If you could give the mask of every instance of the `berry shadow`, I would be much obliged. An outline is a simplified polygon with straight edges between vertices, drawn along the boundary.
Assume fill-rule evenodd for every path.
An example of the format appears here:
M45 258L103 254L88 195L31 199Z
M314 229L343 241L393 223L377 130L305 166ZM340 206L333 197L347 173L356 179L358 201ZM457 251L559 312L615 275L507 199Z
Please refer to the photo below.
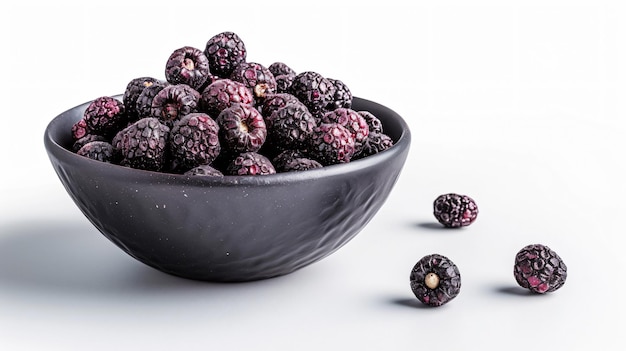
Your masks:
M429 221L426 221L422 222L412 223L412 226L417 228L430 230L443 231L448 231L453 232L457 231L463 228L454 228L446 227L439 223L440 222Z
M422 303L416 298L394 298L389 300L391 304L406 307L417 309L432 309L433 307Z
M527 289L525 289L519 286L507 285L505 286L498 286L493 289L493 291L499 294L507 295L512 296L540 296L543 294L538 294L534 293Z

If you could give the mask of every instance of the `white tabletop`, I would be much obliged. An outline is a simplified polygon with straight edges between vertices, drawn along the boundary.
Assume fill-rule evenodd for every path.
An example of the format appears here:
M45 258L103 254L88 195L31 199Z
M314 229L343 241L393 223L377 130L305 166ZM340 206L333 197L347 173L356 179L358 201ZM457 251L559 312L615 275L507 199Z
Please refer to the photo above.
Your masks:
M0 349L5 350L219 350L390 350L394 349L489 350L625 350L623 331L625 262L623 257L626 186L626 122L626 43L625 8L616 1L475 1L412 1L410 6L396 1L342 5L334 1L320 1L306 8L293 2L253 2L240 0L221 7L206 1L135 3L44 2L32 5L14 3L0 12L2 55L0 158L2 162L0 208ZM54 173L43 146L44 126L60 112L100 96L122 93L129 79L142 76L163 77L165 60L174 49L187 45L202 48L210 36L228 30L238 33L248 47L248 60L268 65L281 60L297 71L313 70L345 82L355 95L382 103L404 116L411 128L413 141L407 163L387 202L362 232L332 256L287 276L253 283L220 284L191 281L165 275L132 259L104 238L77 209ZM513 259L519 249L534 242L548 245L562 257L568 268L568 279L562 289L546 295L529 295L513 280ZM418 259L433 252L445 255L458 265L463 280L460 295L440 308L425 308L410 291L409 272ZM459 230L442 230L432 215L432 201L446 191L473 196L481 210L475 224Z

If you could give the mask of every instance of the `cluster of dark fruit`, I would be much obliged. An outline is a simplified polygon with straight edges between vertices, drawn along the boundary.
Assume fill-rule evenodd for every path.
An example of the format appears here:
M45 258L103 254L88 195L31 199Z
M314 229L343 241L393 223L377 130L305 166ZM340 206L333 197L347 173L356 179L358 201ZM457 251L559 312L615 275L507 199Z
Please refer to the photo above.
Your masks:
M134 78L127 84L122 100L107 96L98 97L88 105L81 120L72 126L73 149L76 153L93 159L139 169L180 174L218 176L223 175L260 175L317 168L363 158L387 149L393 145L392 139L383 132L381 121L370 112L352 110L352 93L343 81L326 77L314 71L297 72L283 62L275 62L268 66L246 60L246 48L239 36L231 32L222 32L209 39L204 50L187 46L175 50L165 63L165 80L149 77Z

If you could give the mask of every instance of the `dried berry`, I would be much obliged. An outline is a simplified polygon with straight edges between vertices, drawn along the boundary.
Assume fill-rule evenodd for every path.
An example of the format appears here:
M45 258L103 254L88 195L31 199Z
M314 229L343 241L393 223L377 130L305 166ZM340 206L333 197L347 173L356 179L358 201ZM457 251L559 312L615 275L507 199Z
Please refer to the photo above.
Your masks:
M300 102L294 102L285 105L272 113L271 115L266 117L268 136L271 140L272 146L278 150L293 149L302 149L307 148L310 139L317 124L314 118L309 112L305 105Z
M162 90L171 84L167 82L159 80L144 88L139 95L135 103L135 110L137 114L136 120L147 117L151 117L152 103L155 96Z
M264 175L275 174L276 170L268 158L256 152L247 152L239 155L232 160L228 165L226 171L230 175Z
M72 125L71 130L72 139L76 141L88 135L86 120L82 117L79 121Z
M120 165L138 169L157 171L161 171L164 167L166 154L166 147L168 143L170 129L156 118L148 117L137 121L117 133L113 139L112 144L115 152L120 158Z
M205 88L201 95L199 108L201 112L205 112L214 118L218 116L221 111L237 103L246 104L253 104L254 100L251 92L244 84L227 79L219 79Z
M124 104L129 121L133 121L137 120L139 116L136 108L137 100L144 89L150 86L159 81L158 79L151 77L141 77L132 79L127 85L123 97L122 101Z
M393 145L393 140L387 135L383 133L370 133L365 141L358 150L353 157L353 159L361 159L375 154L388 149Z
M348 87L343 81L336 79L331 78L327 78L329 82L333 85L334 94L332 99L326 107L327 110L331 111L338 108L352 108L352 103L353 95Z
M320 114L326 111L325 109L328 104L333 101L334 95L334 89L333 84L319 73L311 71L306 71L296 75L292 83L288 92L295 96L306 105L310 112L314 115Z
M563 286L567 277L567 268L563 261L558 254L545 245L539 244L533 244L523 247L517 254L515 258L514 271L514 275L517 282L521 287L528 289L533 292L541 294L548 292L552 292Z
M284 75L290 75L294 76L298 73L286 64L282 62L274 62L268 66L269 71L275 76Z
M447 303L459 294L461 286L461 280L460 273L456 265L446 257L438 254L432 254L423 257L417 262L411 271L410 276L410 287L417 298L423 303L430 306L440 306Z
M287 93L291 85L297 74L291 67L282 62L274 62L268 67L269 71L273 74L276 82L276 93Z
M113 161L114 152L113 148L111 144L105 141L91 141L82 146L76 153L82 156L87 157L93 160L110 163Z
M369 128L364 118L354 110L342 107L326 113L321 118L321 123L336 123L345 127L350 131L355 143L355 153L359 151L363 143L367 138L369 134Z
M217 123L208 115L204 113L191 113L182 117L181 119L174 122L170 132L169 147L171 162L170 169L175 172L184 172L192 168L205 164L209 164L214 161L219 154L221 150L218 133L219 128Z
M275 111L281 108L290 103L301 103L296 97L291 94L287 93L277 93L268 96L263 100L260 106L260 110L263 116L267 118Z
M244 43L238 35L232 32L222 32L210 38L207 42L204 52L209 61L209 68L212 73L222 78L228 78L237 66L246 60L247 51Z
M298 158L294 158L288 161L280 168L276 167L277 172L285 172L302 171L324 167L318 161L314 160L304 157L300 157Z
M184 175L191 176L203 176L218 177L222 177L223 173L217 169L209 165L201 165L196 167L195 167L185 172Z
M236 104L223 110L216 119L219 129L219 135L220 141L226 151L235 154L252 151L258 151L266 140L267 136L267 130L265 121L259 111L251 105L247 104Z
M368 125L370 133L383 133L383 126L381 121L372 113L368 111L357 111L357 113L363 117Z
M478 214L478 208L474 200L468 196L451 193L438 196L433 203L434 215L437 220L446 227L452 228L456 228L469 225L474 222Z
M166 80L172 84L185 84L196 90L200 88L209 77L209 64L208 59L202 50L189 46L185 46L174 51L170 56L166 62L165 75Z
M349 162L353 155L355 150L355 143L350 131L341 125L336 123L324 123L314 128L310 141L310 147L309 152L311 156L323 165L329 165Z
M151 116L157 118L163 123L171 127L172 123L177 120L190 113L197 112L197 107L200 99L200 95L196 90L185 84L172 84L160 90L153 99L151 109Z
M297 158L302 158L306 157L304 152L298 150L288 149L280 152L275 156L273 157L271 161L277 171L281 169L284 169L286 164L291 161Z
M264 66L258 63L252 62L243 62L236 67L231 74L230 79L243 84L247 87L255 98L262 100L265 96L276 92L276 82L273 74Z
M102 96L92 101L87 107L84 113L83 119L85 120L87 134L92 134L101 135L107 137L112 136L123 127L126 125L127 119L123 102L115 98L107 96Z
M108 139L102 136L98 135L92 135L88 134L86 135L85 135L81 138L75 141L73 145L72 144L72 149L75 153L76 152L83 146L88 143L94 141L109 141Z

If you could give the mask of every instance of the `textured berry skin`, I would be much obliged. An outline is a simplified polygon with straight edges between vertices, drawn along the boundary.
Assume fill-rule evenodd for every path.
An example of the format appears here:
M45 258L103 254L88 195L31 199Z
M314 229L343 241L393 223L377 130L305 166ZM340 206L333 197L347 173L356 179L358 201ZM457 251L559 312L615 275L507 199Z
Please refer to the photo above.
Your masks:
M166 62L165 75L166 80L172 84L185 84L196 90L201 88L209 76L209 63L208 59L202 50L189 46L185 46L174 51L170 56Z
M102 162L112 163L114 156L114 151L112 146L109 142L103 141L91 141L82 146L76 153L79 155L95 160Z
M243 62L245 62L247 54L246 48L244 43L238 35L232 32L227 31L218 34L210 38L207 42L204 52L209 61L210 72L222 78L228 78L236 67Z
M186 115L197 111L200 95L196 90L185 84L171 84L158 92L152 101L151 112L151 116L157 118L163 123L171 127L172 123Z
M85 110L83 119L85 120L87 134L92 134L101 135L107 137L115 135L120 129L126 125L127 119L123 102L112 97L106 96L102 96L92 101Z
M134 121L138 119L138 113L136 107L137 99L144 89L150 86L159 81L159 80L153 77L139 77L131 80L127 85L123 95L122 101L124 104L129 121Z
M289 66L282 62L278 61L273 63L268 66L269 71L275 76L284 75L290 75L294 76L298 73Z
M325 112L328 104L333 101L334 95L334 89L333 84L319 73L311 71L307 71L297 74L293 81L288 92L295 96L306 105L309 110L314 116Z
M368 111L357 111L359 115L361 115L365 120L368 125L370 133L383 133L383 127L382 123L375 115Z
M311 115L305 105L299 102L296 102L287 104L283 107L273 112L270 116L266 117L268 136L271 140L272 146L278 150L293 149L303 149L308 147L308 143L312 136L313 130L317 125L315 118Z
M82 118L79 121L74 124L71 128L71 134L74 141L76 141L88 135L86 119Z
M252 151L256 152L261 148L267 137L267 130L265 121L259 111L251 105L247 104L236 104L223 110L216 119L219 129L219 138L226 152L236 154Z
M92 135L86 134L88 135L85 135L81 138L75 141L73 145L72 146L72 150L73 152L77 152L81 147L90 142L97 141L109 141L108 139L102 136L98 135Z
M355 152L359 151L363 143L367 138L369 134L369 128L364 118L354 110L342 107L326 113L321 118L321 123L337 123L349 130L355 142Z
M437 254L431 254L424 257L417 262L411 271L410 276L410 287L417 298L423 303L427 305L437 307L447 303L459 294L461 286L461 278L460 273L457 267L451 260L444 256ZM428 283L427 277L432 273L436 275L438 283L434 284Z
M162 90L171 84L167 82L159 80L144 88L139 95L135 103L135 111L137 115L136 120L147 117L151 117L152 103L155 96Z
M276 93L283 93L288 92L291 85L297 74L291 67L286 64L282 62L273 62L268 68L273 75L276 81Z
M545 245L539 244L533 244L526 246L519 251L515 257L514 272L515 279L520 286L529 290L534 293L542 294L555 291L564 285L567 277L567 268L563 261L558 254Z
M223 173L217 169L209 165L201 165L196 167L195 167L185 172L184 175L191 176L199 176L218 177L222 177Z
M298 150L288 149L280 152L273 157L271 161L277 171L284 169L286 164L291 161L297 158L302 158L306 157L304 152Z
M450 228L456 228L469 225L473 223L477 217L479 210L474 200L468 196L453 193L449 193L438 196L433 203L433 209L435 218L444 226Z
M291 94L287 93L277 93L268 96L264 99L260 105L260 110L263 116L267 118L275 111L281 108L290 103L301 103L296 97Z
M218 130L219 128L216 122L208 115L204 113L191 113L182 117L181 119L174 122L170 132L169 147L171 161L170 168L173 172L183 173L192 168L205 164L209 164L215 160L221 151L221 145L219 141Z
M276 170L268 158L256 152L247 152L239 155L232 160L227 166L226 173L230 175L264 175L275 174Z
M277 172L285 172L304 171L312 169L321 168L324 166L317 161L304 157L300 157L298 158L294 158L288 161L280 168L276 168Z
M326 107L327 110L331 111L338 108L351 108L353 96L350 90L346 84L342 81L338 79L327 78L329 82L333 85L333 89L334 91L332 99Z
M388 149L393 146L393 140L387 135L383 133L370 133L365 141L361 146L358 151L353 157L353 159L361 159L375 154Z
M160 122L157 118L147 117L137 121L117 133L113 139L112 144L115 152L120 158L120 165L138 169L157 171L161 171L165 165L166 149L168 142L170 130L166 125Z
M274 76L267 67L255 62L243 62L234 69L230 77L231 80L239 82L245 85L251 92L254 97L258 99L263 99L267 95L272 94L276 92L276 82Z
M237 103L246 104L254 104L254 99L251 92L244 84L227 79L219 79L208 86L202 93L200 99L200 111L208 114L214 118L218 116L221 111Z
M354 154L355 150L355 143L349 130L337 123L324 123L314 128L310 141L310 147L309 152L313 158L323 165L329 165L349 162Z

